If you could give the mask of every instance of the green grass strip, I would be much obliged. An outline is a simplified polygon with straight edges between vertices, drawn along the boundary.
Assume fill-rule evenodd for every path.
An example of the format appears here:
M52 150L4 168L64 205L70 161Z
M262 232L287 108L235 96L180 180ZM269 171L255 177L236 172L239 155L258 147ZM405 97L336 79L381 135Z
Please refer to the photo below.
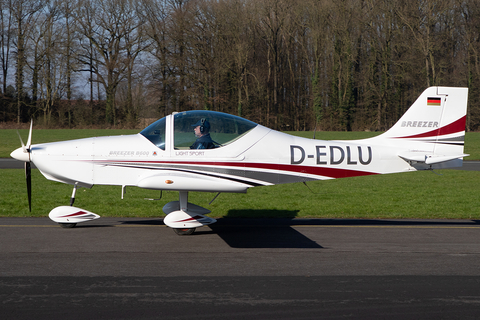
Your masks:
M427 171L308 182L309 189L300 183L252 188L245 194L222 194L210 205L215 193L190 192L188 201L210 209L212 217L327 218L395 219L406 218L433 219L479 219L478 201L480 172L449 170L439 170L440 175ZM23 170L13 169L3 169L0 178L0 216L8 217L47 216L50 210L60 205L68 205L72 190L72 186L46 180L38 170L32 170L32 213L28 212L26 189ZM178 200L178 192L163 192L163 198L159 201L144 200L144 198L158 198L161 192L128 187L125 196L121 201L121 186L95 186L91 189L79 188L75 205L107 217L163 217L162 207L166 202Z

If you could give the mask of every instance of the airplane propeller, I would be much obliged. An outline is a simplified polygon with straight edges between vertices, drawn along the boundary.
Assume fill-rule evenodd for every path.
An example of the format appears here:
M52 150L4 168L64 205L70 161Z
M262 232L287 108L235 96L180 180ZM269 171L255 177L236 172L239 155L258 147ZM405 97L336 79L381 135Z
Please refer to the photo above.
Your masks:
M25 172L27 188L27 194L28 198L29 210L31 213L31 167L30 162L25 162Z
M15 150L11 153L11 156L16 159L25 162L24 166L25 170L25 175L27 187L27 191L29 207L30 213L31 211L31 156L30 151L31 153L31 145L32 133L33 121L32 119L30 126L29 134L26 146L17 130L18 137L19 136L22 147Z

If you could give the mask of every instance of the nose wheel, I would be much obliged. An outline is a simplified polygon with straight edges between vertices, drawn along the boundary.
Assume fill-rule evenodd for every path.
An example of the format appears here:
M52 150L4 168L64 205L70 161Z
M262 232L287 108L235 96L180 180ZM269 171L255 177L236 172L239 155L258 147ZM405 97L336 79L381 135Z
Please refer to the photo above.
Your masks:
M63 228L74 228L76 225L76 223L59 223L59 225Z

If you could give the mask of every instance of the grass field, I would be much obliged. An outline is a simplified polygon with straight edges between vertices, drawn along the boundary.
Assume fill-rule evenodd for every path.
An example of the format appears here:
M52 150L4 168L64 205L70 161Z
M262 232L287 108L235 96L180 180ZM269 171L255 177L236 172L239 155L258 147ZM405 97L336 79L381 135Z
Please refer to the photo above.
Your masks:
M210 205L208 204L216 194L210 193L190 192L189 201L212 210L212 217L269 217L332 218L397 219L401 218L444 219L479 219L478 196L480 189L480 172L472 172L452 170L440 170L441 175L427 171L311 182L307 183L309 188L300 183L252 188L245 194L222 194ZM5 169L1 171L0 194L0 216L47 216L50 210L59 205L68 205L72 189L71 186L46 180L36 169L32 171L33 196L32 213L28 212L23 169ZM158 198L161 192L129 187L122 201L120 186L95 186L91 189L82 188L78 190L75 204L103 216L126 217L163 217L162 207L165 203L178 199L178 192L163 192L162 200L156 201L143 200L146 198Z
M438 175L433 172L417 172L312 182L308 182L309 189L302 183L253 188L246 194L222 194L209 206L215 194L194 192L190 193L189 201L212 210L212 217L271 217L330 218L397 219L402 218L441 219L480 219L477 201L480 190L480 172L472 172L452 170L440 170ZM68 205L72 186L46 180L37 169L32 171L33 195L32 213L28 212L25 183L23 170L0 170L0 216L47 216L50 210L59 205ZM162 199L158 201L143 200L146 198L159 198L160 192L141 189L134 187L128 188L124 200L121 200L121 187L95 186L91 189L79 189L75 205L85 208L103 216L126 217L163 217L162 207L165 203L178 199L178 192L163 192ZM64 140L94 136L129 134L139 132L136 130L34 130L33 143ZM0 129L0 157L8 157L11 151L20 146L16 130ZM370 132L317 132L315 138L329 140L346 140L372 137L378 134ZM465 152L471 154L468 160L480 160L480 133L467 133ZM313 136L313 132L296 132L295 134L309 138ZM27 140L28 130L20 130L23 140Z

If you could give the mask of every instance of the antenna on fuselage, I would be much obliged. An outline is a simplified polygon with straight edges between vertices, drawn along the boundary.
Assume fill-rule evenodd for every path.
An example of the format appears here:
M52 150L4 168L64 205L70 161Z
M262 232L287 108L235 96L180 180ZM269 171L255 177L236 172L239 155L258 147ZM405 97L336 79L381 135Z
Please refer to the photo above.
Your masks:
M307 185L306 181L303 181L303 184L310 190L312 194L318 194L316 195L321 194L323 193L319 192L315 192Z
M163 195L163 190L160 190L160 194L159 198L144 198L144 200L155 201L161 200Z
M211 205L215 199L219 196L221 192L218 192L216 196L215 194L215 197L210 201L209 205Z

